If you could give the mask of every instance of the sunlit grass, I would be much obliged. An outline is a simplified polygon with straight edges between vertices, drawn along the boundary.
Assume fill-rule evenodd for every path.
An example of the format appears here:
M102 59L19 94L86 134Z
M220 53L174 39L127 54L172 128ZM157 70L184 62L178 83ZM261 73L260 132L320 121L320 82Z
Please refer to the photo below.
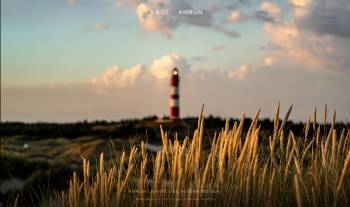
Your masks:
M103 154L100 155L100 169L91 176L88 161L84 160L84 171L83 182L79 181L75 173L70 183L70 189L66 192L62 192L62 198L60 202L66 206L100 206L127 205L156 206L160 205L181 206L198 206L209 205L232 206L232 204L250 206L264 206L269 205L286 206L339 206L346 206L350 204L349 192L350 140L350 129L342 129L339 133L335 127L335 112L333 116L331 128L326 133L322 133L314 118L313 123L307 122L304 131L304 137L297 137L290 131L286 132L284 128L292 108L289 109L282 122L279 121L279 105L276 110L273 133L269 138L268 148L261 144L259 133L258 113L251 124L247 133L243 135L244 115L239 122L229 126L228 121L224 129L212 138L210 150L203 150L203 142L204 119L199 117L197 129L194 133L192 139L186 138L180 142L176 137L173 142L161 128L161 135L163 143L163 150L159 152L153 157L147 153L142 143L140 150L134 146L130 152L124 152L116 158L117 162L106 168L104 164ZM314 127L313 134L310 134L310 126ZM147 168L150 163L152 167Z
M224 128L210 138L210 147L204 147L203 140L205 122L201 114L198 120L198 126L191 138L178 139L177 136L170 138L168 134L160 128L163 145L163 149L155 154L148 153L143 142L140 147L133 146L130 151L116 152L111 162L105 162L103 152L100 156L99 169L90 169L90 162L83 158L83 174L81 180L75 172L69 182L69 189L55 194L50 200L52 205L65 206L215 206L350 206L350 181L349 177L350 159L350 128L339 129L335 128L335 112L333 113L331 127L327 129L316 123L316 113L311 121L306 122L302 136L297 136L291 131L286 129L286 123L293 107L290 107L283 120L279 119L279 104L275 112L273 133L268 137L260 137L259 112L255 116L247 132L243 131L245 116L230 126L228 119ZM327 111L323 118L327 120Z

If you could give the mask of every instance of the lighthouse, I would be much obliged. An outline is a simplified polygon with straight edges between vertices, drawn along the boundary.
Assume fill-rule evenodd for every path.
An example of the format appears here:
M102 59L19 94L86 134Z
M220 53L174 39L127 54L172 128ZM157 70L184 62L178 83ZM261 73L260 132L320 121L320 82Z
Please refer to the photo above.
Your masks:
M179 119L179 113L180 109L179 104L179 73L177 68L174 68L172 71L170 85L170 119L173 120Z

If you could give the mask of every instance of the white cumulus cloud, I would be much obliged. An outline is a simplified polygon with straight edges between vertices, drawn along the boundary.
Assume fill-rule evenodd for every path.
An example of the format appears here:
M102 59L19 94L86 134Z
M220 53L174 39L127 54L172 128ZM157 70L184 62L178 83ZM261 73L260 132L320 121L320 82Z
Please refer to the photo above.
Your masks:
M186 59L176 54L172 54L168 55L165 55L162 57L158 59L154 60L150 67L150 71L152 75L158 79L165 79L169 78L172 69L176 67L180 69L181 70L181 74L185 74L189 72L189 68L190 66Z
M269 57L265 57L263 61L263 64L266 66L270 66L274 65L277 61L277 58L276 57L272 57L268 56Z
M251 73L251 66L247 64L243 64L237 69L235 69L229 72L228 75L229 78L234 78L239 80L243 80L246 79L247 76L250 71Z
M297 28L295 24L290 23L280 24L278 25L270 23L266 23L264 26L264 30L266 34L270 37L273 43L277 46L278 50L275 51L276 55L280 56L289 61L293 61L299 64L303 63L310 68L320 70L328 68L328 63L327 56L330 50L331 44L331 38L326 36L319 36L309 32L300 30Z
M176 67L180 69L180 76L184 76L189 73L190 66L186 59L176 54L169 54L156 59L147 67L142 64L138 64L133 66L129 68L122 68L115 64L109 67L98 77L93 78L90 82L92 85L96 87L99 92L108 89L122 89L135 87L138 88L147 85L151 85L157 81L160 81L160 83L164 83L164 80L168 80L170 78L171 70Z
M143 79L145 75L145 69L143 65L139 64L127 69L123 69L116 65L113 65L106 69L102 75L98 78L94 78L91 82L99 87L106 88L123 88L132 86L136 85L139 81Z
M280 8L276 4L269 2L262 2L260 5L260 9L265 12L269 14L270 16L276 20L281 16L281 12Z
M235 23L240 22L241 18L241 12L237 10L235 10L231 12L227 18L228 21L232 23Z
M163 33L168 36L170 36L172 31L172 28L176 26L176 22L172 22L160 15L156 15L151 12L154 10L154 6L150 4L144 3L140 3L136 8L136 13L140 24L146 32L154 32L159 31Z

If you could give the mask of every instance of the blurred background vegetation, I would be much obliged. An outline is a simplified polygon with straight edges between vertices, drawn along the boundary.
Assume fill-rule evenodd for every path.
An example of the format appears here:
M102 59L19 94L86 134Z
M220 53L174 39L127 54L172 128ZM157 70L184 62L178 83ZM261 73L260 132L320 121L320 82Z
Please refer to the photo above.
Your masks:
M154 115L142 119L122 120L118 122L110 121L95 121L91 122L85 121L73 123L37 123L3 122L0 125L1 146L0 157L0 172L1 192L0 197L3 204L7 205L9 201L13 201L17 193L21 193L21 199L30 206L45 199L48 193L67 189L72 172L76 171L81 174L81 158L89 159L92 164L97 163L98 155L103 152L106 160L113 158L113 152L119 152L123 150L129 150L132 145L140 145L142 140L150 145L148 150L154 153L161 148L160 124L172 137L177 136L180 140L191 136L197 127L198 117L187 117L173 123L167 121L167 116L160 119ZM204 148L210 147L210 140L216 132L225 126L225 118L209 116L205 118ZM267 143L273 127L273 121L269 119L259 120L261 141ZM297 135L302 135L305 123L294 123L290 121L286 125L286 130L292 130ZM244 134L248 129L252 120L247 118L243 130ZM349 127L349 123L336 123L336 129ZM230 119L231 125L238 119ZM329 128L328 124L320 126ZM113 143L114 150L110 149Z

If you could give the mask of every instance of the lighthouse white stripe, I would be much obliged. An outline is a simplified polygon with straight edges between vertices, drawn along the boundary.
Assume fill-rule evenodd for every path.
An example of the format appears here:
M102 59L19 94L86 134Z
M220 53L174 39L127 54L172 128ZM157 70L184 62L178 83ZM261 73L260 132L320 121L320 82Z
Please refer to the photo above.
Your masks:
M170 107L179 107L179 99L170 99Z
M173 95L178 95L179 93L179 88L175 86L172 86L171 89L170 94Z

